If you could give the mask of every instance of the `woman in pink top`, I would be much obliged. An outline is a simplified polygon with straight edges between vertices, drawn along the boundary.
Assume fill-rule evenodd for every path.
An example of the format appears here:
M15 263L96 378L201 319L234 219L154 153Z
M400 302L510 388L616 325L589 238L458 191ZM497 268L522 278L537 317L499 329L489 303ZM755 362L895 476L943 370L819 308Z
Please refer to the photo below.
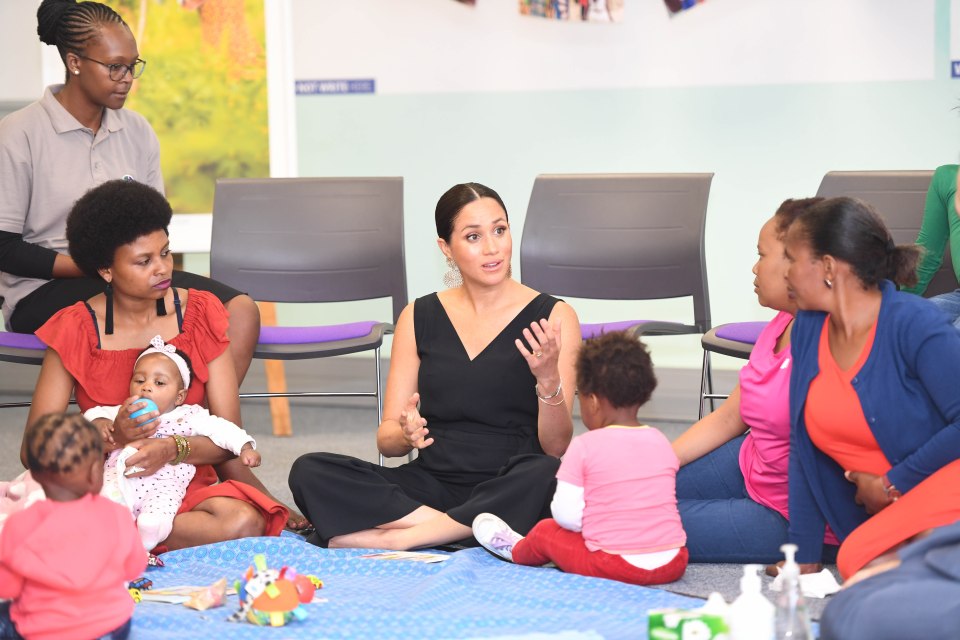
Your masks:
M499 557L530 567L552 562L567 572L643 585L673 582L682 576L689 560L674 491L678 460L664 434L637 421L638 409L648 400L656 384L652 363L644 344L622 333L610 333L584 342L577 359L577 382L583 420L589 431L573 439L557 473L557 488L551 506L552 518L540 521L525 538L516 533L501 519L490 513L479 514L473 522L474 537L486 548Z
M758 259L753 268L755 292L761 305L779 311L759 336L746 366L741 369L738 384L720 408L700 420L673 442L673 446L682 466L677 478L677 498L692 562L768 563L783 558L779 546L787 541L787 475L790 427L788 390L791 370L790 335L797 304L788 296L785 278L787 264L784 256L783 243L785 232L795 218L822 198L786 200L760 230L758 242Z

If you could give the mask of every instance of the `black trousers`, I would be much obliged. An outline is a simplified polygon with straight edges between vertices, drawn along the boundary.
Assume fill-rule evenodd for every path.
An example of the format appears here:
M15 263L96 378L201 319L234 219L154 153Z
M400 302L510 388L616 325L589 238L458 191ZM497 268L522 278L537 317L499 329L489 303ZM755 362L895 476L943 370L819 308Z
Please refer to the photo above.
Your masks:
M560 460L548 455L528 454L511 457L494 477L477 483L460 484L441 481L422 468L416 461L394 468L384 467L344 455L329 453L311 453L297 458L290 471L289 484L298 508L314 525L317 534L308 540L325 547L331 537L369 529L400 519L424 505L445 513L458 523L470 527L475 516L483 512L491 512L502 518L516 531L524 535L540 520L550 516L549 504L554 493Z

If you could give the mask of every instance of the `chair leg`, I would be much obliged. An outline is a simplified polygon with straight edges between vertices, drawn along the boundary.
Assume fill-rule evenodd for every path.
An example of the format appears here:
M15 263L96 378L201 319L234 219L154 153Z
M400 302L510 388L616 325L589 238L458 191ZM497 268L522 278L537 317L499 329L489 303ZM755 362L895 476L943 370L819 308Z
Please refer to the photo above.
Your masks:
M269 403L274 436L291 436L292 432L289 399L285 397L270 397ZM264 360L267 390L272 393L287 393L287 387L283 362L278 360ZM260 303L262 325L277 326L276 307L275 303Z
M270 397L269 404L274 436L292 436L292 429L289 399L285 397ZM287 393L287 387L283 362L275 360L264 360L267 389L269 393Z
M703 359L701 373L701 382L699 408L699 419L704 418L704 407L705 401L709 400L710 406L710 412L715 411L715 400L713 396L712 369L710 356L710 352L705 349L703 355Z
M376 393L377 417L377 430L383 419L381 371L380 348L378 346L375 350ZM384 462L385 462L383 454L378 452L380 466L384 466Z

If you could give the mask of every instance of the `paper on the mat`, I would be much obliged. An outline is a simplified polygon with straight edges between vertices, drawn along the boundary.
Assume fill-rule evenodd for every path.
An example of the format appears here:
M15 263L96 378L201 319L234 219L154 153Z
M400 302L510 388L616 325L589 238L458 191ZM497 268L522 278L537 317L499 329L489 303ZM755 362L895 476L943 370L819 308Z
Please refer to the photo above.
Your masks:
M361 558L381 560L398 560L428 563L442 562L448 560L451 556L447 554L420 552L398 551L387 551L368 554L360 555Z
M841 589L832 572L825 568L818 573L810 574L800 574L800 580L801 592L805 597L814 598L824 598L835 593ZM783 580L783 573L776 575L769 588L774 591L781 591Z

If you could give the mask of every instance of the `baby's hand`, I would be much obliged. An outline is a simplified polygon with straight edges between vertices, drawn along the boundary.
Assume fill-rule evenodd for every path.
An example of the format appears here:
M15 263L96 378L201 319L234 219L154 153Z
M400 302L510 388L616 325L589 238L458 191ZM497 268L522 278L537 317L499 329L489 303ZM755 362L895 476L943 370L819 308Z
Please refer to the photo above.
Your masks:
M258 467L261 463L261 455L254 449L250 443L246 443L243 447L240 452L239 458L243 464L249 467Z
M113 434L113 422L104 418L97 418L93 423L98 429L105 444L109 445L111 447L115 446L116 444Z

